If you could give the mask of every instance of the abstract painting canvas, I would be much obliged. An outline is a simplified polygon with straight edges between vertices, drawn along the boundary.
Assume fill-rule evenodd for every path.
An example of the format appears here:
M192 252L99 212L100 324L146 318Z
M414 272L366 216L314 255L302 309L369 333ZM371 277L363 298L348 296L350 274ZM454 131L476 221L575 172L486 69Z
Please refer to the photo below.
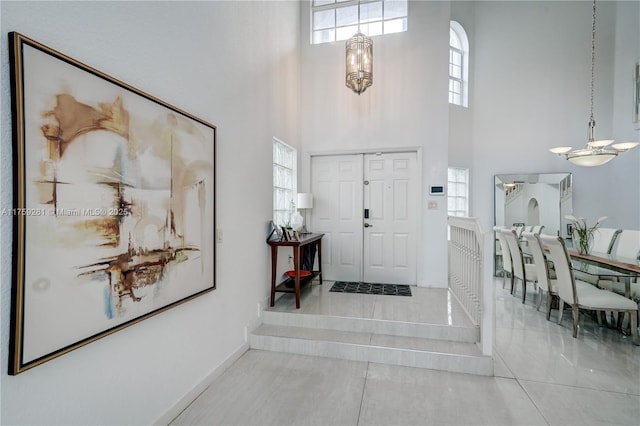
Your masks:
M215 126L18 33L10 33L14 160L14 207L12 315L9 374L19 373L204 293L215 289Z

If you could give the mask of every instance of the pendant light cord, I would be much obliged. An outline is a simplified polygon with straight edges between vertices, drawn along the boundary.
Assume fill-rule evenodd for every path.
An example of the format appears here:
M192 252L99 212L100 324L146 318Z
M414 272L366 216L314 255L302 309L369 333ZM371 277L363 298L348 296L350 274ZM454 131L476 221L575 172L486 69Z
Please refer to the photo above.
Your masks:
M591 81L590 104L590 122L594 122L594 94L595 56L595 43L596 21L596 0L593 1L592 34L591 57Z

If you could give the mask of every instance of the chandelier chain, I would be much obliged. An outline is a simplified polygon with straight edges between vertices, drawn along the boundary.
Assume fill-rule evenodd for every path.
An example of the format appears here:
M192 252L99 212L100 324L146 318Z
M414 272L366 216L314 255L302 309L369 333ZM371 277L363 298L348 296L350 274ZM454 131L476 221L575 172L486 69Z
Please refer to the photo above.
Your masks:
M594 120L594 86L595 64L595 43L596 21L596 0L594 0L593 3L592 28L592 34L591 57L591 80L590 103L590 121L593 122Z

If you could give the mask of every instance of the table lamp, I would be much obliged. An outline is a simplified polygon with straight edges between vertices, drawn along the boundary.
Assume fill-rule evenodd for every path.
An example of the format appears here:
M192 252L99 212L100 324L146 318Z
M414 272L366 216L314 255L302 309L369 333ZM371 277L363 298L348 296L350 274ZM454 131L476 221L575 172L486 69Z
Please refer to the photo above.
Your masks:
M301 233L306 234L310 233L306 227L306 210L313 208L313 197L311 193L297 193L297 209L304 209L303 224Z

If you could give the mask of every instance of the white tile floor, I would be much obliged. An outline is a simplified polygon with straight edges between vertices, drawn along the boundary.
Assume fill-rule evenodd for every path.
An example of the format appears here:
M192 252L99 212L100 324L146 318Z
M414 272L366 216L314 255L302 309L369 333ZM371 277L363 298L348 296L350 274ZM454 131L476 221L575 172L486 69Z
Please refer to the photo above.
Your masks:
M565 315L562 325L546 321L544 313L535 311L533 292L524 305L502 288L502 280L496 280L496 311L495 378L378 364L250 350L222 375L175 420L173 424L276 425L301 424L342 425L509 424L556 424L560 425L607 424L640 425L640 347L632 345L630 339L611 329L601 328L587 316L581 316L579 339L571 337L570 315ZM368 296L389 299L365 300L357 308L372 313L364 306L370 303L383 303L378 312L389 314L408 302L396 300L397 296Z

